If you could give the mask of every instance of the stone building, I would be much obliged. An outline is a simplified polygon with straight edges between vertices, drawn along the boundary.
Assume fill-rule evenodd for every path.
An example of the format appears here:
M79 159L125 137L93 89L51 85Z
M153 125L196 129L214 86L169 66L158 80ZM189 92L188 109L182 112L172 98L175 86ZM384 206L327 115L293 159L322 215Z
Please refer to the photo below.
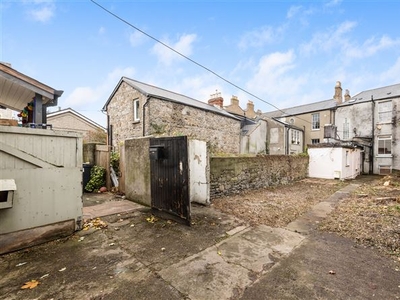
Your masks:
M267 124L266 120L259 118L261 111L254 112L254 105L252 101L248 101L246 109L242 109L239 104L239 100L236 96L232 96L230 104L224 107L224 100L219 92L218 92L210 96L208 104L224 110L234 115L241 120L240 154L264 154L268 153L267 148L268 143L267 140Z
M127 138L150 136L175 136L184 135L196 139L206 141L212 153L240 153L241 120L237 117L220 108L174 92L124 77L122 77L102 109L107 112L109 143L117 152Z

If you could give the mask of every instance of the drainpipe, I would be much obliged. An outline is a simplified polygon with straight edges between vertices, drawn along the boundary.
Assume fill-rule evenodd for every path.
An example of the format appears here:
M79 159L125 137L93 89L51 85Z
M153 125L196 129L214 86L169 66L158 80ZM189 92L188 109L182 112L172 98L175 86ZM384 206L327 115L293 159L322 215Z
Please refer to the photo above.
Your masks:
M302 151L304 154L306 150L305 135L305 125L303 125L303 130L302 134L303 140L302 138L303 143L302 147Z
M146 102L144 104L142 109L143 109L143 134L142 133L143 137L144 137L146 133L145 128L146 123L144 122L146 121L145 114L145 109L147 106L149 102L150 96L147 95L146 100Z
M375 109L375 103L373 97L373 95L371 95L371 99L372 117L372 137L371 141L370 158L370 167L369 174L373 174L374 168L374 161L373 163L374 157L374 142L375 138L374 134L375 130L374 131L375 125L375 119L374 115Z
M285 145L286 143L285 148L285 155L288 155L289 151L289 131L290 127L286 127L286 134Z

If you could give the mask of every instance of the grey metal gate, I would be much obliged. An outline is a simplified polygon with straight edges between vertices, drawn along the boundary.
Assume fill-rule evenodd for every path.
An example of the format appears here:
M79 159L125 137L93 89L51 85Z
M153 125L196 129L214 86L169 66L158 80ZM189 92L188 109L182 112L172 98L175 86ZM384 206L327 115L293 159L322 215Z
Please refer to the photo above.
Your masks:
M175 219L179 221L183 221L189 226L191 220L190 209L189 186L188 153L188 144L186 135L181 137L150 138L150 163L151 185L151 206L155 213L167 213Z

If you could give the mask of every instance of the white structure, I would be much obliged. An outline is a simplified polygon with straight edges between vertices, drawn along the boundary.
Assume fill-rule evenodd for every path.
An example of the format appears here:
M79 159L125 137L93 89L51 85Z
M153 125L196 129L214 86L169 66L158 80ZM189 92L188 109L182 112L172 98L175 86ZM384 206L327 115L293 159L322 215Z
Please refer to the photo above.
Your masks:
M189 188L190 202L195 202L206 205L210 204L210 195L209 172L209 161L207 149L207 145L205 141L195 140L188 140L188 152L189 174Z
M336 144L321 144L317 145L309 145L308 151L309 157L309 177L329 179L338 179L343 180L356 178L361 172L361 150L352 146L348 146Z
M397 154L400 150L400 145L397 141L400 136L400 132L398 129L398 124L400 101L400 84L393 85L364 91L358 94L337 106L336 110L335 119L339 139L343 141L351 141L363 145L365 150L363 169L364 173L385 174L390 173L394 170L400 170L400 158Z

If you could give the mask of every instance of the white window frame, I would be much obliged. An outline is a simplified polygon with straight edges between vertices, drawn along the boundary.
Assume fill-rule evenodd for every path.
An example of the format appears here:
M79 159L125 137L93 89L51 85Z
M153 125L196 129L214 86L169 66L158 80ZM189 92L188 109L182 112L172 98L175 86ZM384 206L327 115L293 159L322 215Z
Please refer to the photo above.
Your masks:
M311 139L311 143L314 144L319 144L320 143L320 139Z
M392 101L390 100L388 101L386 101L378 102L378 123L391 123L392 121Z
M300 142L300 134L299 130L292 129L291 132L291 136L292 144L299 144Z
M343 140L346 140L350 138L350 130L349 132L350 124L348 122L347 118L344 119L343 128Z
M316 113L312 114L312 130L320 130L320 115L319 113Z
M135 122L139 122L140 120L140 104L139 99L134 99L133 102L133 121Z
M383 136L378 136L377 146L378 146L377 152L377 156L382 157L392 157L392 136L390 135L387 135ZM384 151L384 153L380 153L380 149L388 149L385 147L387 142L388 143L389 143L390 148L390 152L388 152ZM383 142L383 147L380 148L380 142Z

